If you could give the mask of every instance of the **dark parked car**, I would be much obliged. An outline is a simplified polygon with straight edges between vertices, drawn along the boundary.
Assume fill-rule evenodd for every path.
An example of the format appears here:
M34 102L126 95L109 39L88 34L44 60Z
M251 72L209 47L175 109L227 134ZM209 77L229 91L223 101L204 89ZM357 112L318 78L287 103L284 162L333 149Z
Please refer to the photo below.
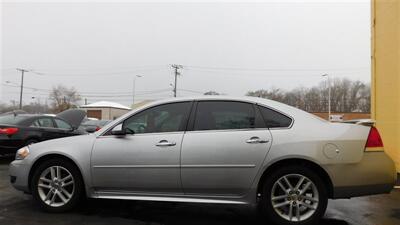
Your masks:
M52 139L83 134L87 132L77 129L83 119L86 115L85 111L79 110L74 110L70 109L60 113L55 116L32 114L16 114L12 113L3 115L0 116L0 155L12 155L21 147L34 143Z
M80 125L80 129L84 130L91 133L99 130L104 126L110 122L112 121L110 120L89 120L82 122L82 124Z

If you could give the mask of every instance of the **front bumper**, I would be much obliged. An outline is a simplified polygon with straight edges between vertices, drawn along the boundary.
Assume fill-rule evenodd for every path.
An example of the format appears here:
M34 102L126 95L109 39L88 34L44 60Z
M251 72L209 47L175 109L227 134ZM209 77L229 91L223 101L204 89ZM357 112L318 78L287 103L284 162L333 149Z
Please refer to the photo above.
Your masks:
M330 175L333 185L333 198L347 198L368 195L388 193L392 190L395 184L397 173L396 175L395 165L391 158L383 152L365 152L361 161L353 164L337 164L326 166L325 168Z
M10 181L14 188L18 190L26 192L30 192L29 184L28 180L29 178L29 173L30 167L29 165L24 163L24 160L15 160L10 164L9 169Z

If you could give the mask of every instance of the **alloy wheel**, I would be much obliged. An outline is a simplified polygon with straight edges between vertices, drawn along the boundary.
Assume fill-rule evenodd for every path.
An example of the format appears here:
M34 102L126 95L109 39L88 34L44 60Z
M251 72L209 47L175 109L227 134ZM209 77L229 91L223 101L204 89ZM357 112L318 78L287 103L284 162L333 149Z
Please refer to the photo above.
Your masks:
M52 207L58 207L63 206L70 201L73 196L75 188L75 183L74 178L70 172L66 168L59 166L51 166L44 170L41 174L39 178L38 184L38 191L40 199L46 204Z
M271 202L274 209L277 214L281 217L288 221L294 222L298 222L306 220L314 214L318 207L319 199L319 195L318 190L316 186L310 179L303 175L297 174L288 174L279 178L273 185L271 193Z

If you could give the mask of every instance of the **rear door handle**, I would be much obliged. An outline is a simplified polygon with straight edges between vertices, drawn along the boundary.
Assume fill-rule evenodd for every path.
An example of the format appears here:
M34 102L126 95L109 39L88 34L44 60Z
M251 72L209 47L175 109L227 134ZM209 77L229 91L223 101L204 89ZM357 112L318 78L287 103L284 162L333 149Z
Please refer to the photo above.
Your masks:
M268 140L262 140L258 137L251 137L250 139L246 140L246 143L250 144L259 143L267 143L270 141Z
M177 144L174 142L170 142L166 140L162 140L160 141L155 145L159 147L161 147L174 146Z

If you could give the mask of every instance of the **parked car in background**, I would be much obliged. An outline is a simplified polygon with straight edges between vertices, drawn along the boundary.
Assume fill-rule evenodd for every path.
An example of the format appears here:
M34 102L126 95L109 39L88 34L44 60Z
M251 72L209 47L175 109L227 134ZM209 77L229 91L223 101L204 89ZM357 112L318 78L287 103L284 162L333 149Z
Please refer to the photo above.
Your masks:
M52 212L60 212L73 208L84 195L90 198L121 199L137 200L258 205L262 213L275 224L285 225L302 224L314 224L324 215L329 198L335 199L391 192L395 179L394 162L383 152L383 144L377 128L353 124L332 123L293 107L266 99L245 97L237 98L222 96L205 96L194 98L176 98L156 102L140 107L113 121L94 134L48 141L21 148L10 166L10 180L14 187L25 192L32 193L34 201L45 210Z
M86 121L81 123L80 128L81 129L86 131L90 133L92 133L99 130L104 126L110 122L112 121L110 120L88 120Z
M0 155L13 155L21 147L46 140L70 136L84 134L85 132L77 129L86 114L84 110L68 110L58 114L55 116L50 115L30 114L25 113L19 114L9 113L0 116Z

